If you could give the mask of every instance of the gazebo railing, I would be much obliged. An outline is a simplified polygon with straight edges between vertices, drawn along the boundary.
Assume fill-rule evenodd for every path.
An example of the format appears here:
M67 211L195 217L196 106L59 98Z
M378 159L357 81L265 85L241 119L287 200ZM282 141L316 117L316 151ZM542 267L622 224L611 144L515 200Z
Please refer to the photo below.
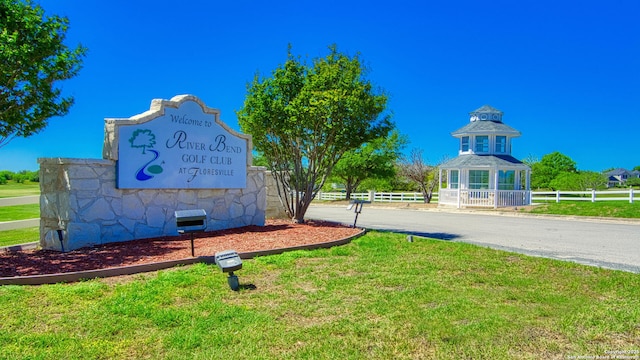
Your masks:
M528 205L530 201L530 192L526 190L475 190L441 189L439 193L439 204L453 205L463 207L507 207ZM458 193L460 197L458 201Z
M526 190L500 190L497 192L498 196L498 200L497 207L503 207L522 206L530 204L530 191Z

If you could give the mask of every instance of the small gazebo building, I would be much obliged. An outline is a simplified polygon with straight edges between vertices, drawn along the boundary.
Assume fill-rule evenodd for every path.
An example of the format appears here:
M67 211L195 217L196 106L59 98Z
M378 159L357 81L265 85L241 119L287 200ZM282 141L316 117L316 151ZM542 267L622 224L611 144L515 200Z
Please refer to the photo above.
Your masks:
M503 112L490 106L486 105L470 113L470 123L452 133L452 136L459 139L459 149L457 157L444 163L440 167L440 180L438 200L440 206L473 207L511 207L527 205L531 203L530 192L530 167L512 156L512 140L522 134L502 122Z

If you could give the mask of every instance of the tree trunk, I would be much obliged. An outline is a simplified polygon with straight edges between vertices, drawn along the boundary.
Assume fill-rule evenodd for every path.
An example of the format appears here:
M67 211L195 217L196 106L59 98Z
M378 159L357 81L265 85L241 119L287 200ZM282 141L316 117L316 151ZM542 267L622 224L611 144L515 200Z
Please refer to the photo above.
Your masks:
M350 200L351 198L352 189L350 184L347 184L345 187L346 194L345 195L346 200Z

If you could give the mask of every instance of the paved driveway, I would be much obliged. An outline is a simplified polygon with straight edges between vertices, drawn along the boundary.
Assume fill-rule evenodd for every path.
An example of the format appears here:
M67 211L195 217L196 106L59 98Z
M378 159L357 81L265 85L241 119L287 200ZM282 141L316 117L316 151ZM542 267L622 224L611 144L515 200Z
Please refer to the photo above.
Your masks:
M514 215L498 215L485 212L469 212L459 211L386 209L364 205L364 209L358 218L357 225L364 228L398 231L445 240L465 242L524 254L577 262L583 264L640 273L640 221L625 221ZM353 224L355 214L342 206L312 205L305 216L310 219L321 219Z

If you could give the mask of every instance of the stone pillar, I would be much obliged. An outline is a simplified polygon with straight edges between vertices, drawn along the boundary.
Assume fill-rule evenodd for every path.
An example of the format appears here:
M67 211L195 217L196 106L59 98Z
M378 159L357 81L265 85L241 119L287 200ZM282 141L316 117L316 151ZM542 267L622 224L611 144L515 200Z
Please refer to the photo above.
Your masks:
M286 212L284 206L281 201L279 197L276 183L275 179L270 171L266 171L265 174L266 198L266 218L275 219L288 219L289 217Z

